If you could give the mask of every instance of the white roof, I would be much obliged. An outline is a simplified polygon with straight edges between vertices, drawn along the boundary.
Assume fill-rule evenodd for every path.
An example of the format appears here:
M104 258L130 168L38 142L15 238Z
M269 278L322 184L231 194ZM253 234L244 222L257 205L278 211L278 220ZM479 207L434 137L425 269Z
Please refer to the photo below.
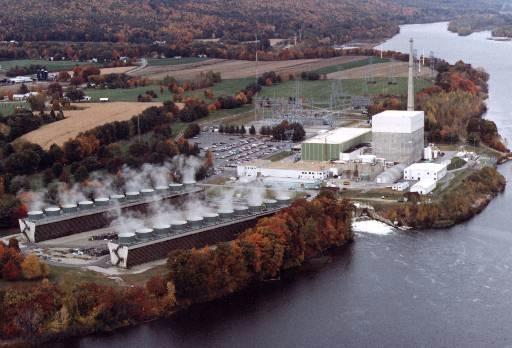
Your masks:
M445 164L435 163L423 162L421 163L415 163L406 168L405 170L430 171L439 171L443 170L446 166Z
M411 191L413 191L422 188L427 190L431 190L436 186L436 182L434 180L430 179L422 179L416 183L411 187Z
M424 127L424 111L412 111L392 110L388 110L372 116L372 132L397 133L410 133L418 130Z
M338 144L343 143L370 132L371 130L368 128L348 128L342 127L326 132L321 133L311 138L304 141L303 143Z

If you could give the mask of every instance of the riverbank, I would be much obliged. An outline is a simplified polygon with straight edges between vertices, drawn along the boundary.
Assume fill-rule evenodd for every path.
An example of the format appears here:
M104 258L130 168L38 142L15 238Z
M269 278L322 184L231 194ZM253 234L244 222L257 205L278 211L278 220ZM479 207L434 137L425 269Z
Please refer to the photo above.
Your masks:
M506 179L494 167L485 167L469 174L456 185L443 192L441 196L426 200L415 199L406 203L399 203L385 207L381 207L378 213L388 220L393 222L394 225L417 229L439 229L451 227L457 224L467 221L483 211L488 204L499 194L505 191L506 183Z
M16 347L39 344L59 338L79 336L102 332L108 332L121 328L167 317L194 304L212 301L242 290L255 283L278 279L282 271L301 267L306 261L315 259L331 248L338 247L354 239L351 222L353 207L350 202L337 199L327 191L311 201L297 200L289 207L268 218L261 219L255 227L247 230L231 242L223 243L201 249L179 250L170 254L165 272L148 280L144 286L107 286L86 282L55 284L45 280L29 286L0 289L0 339L0 347Z

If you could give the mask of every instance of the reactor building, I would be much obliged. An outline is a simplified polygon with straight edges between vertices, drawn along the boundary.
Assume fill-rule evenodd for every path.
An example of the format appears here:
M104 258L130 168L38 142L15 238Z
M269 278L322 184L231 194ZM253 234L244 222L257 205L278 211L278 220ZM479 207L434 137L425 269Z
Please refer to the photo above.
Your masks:
M423 155L424 147L424 111L408 111L388 110L373 116L372 121L372 138L374 154L379 158L383 158L387 161L393 162L410 164L421 160Z

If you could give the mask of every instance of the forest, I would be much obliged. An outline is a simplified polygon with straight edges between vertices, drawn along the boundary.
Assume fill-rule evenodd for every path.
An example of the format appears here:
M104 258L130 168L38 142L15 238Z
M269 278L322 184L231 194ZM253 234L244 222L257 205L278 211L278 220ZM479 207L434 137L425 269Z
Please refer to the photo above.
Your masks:
M65 6L58 0L35 2L27 0L16 1L2 0L0 16L0 40L35 41L112 42L149 43L166 41L179 46L188 45L193 39L213 39L218 38L240 42L254 40L255 28L262 38L291 38L296 34L301 38L327 39L333 42L345 42L355 39L370 39L386 37L397 32L397 24L450 19L461 14L498 10L501 3L497 0L479 0L468 2L460 0L448 1L375 0L362 2L356 0L294 1L290 0L278 1L263 0L259 1L242 0L238 1L205 0L200 2L191 0L118 0L68 1Z
M289 207L271 217L261 219L255 227L244 232L235 240L208 248L176 251L170 254L167 263L168 273L155 276L142 285L126 287L111 287L80 280L72 284L57 284L46 278L24 287L0 288L0 338L6 342L20 345L69 336L110 330L167 316L192 304L225 296L249 286L255 282L274 278L287 269L300 266L308 260L320 255L327 249L343 245L353 239L351 220L353 207L348 201L338 200L327 191L312 201L298 200ZM0 251L12 247L0 245Z

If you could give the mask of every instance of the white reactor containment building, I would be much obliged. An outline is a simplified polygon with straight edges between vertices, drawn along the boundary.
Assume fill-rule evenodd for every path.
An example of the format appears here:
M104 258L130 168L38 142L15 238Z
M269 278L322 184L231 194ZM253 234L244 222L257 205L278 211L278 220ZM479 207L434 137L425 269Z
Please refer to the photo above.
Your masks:
M374 153L378 158L383 158L387 161L410 164L421 160L423 156L424 146L424 111L398 111L390 110L374 115L372 119L372 138Z

